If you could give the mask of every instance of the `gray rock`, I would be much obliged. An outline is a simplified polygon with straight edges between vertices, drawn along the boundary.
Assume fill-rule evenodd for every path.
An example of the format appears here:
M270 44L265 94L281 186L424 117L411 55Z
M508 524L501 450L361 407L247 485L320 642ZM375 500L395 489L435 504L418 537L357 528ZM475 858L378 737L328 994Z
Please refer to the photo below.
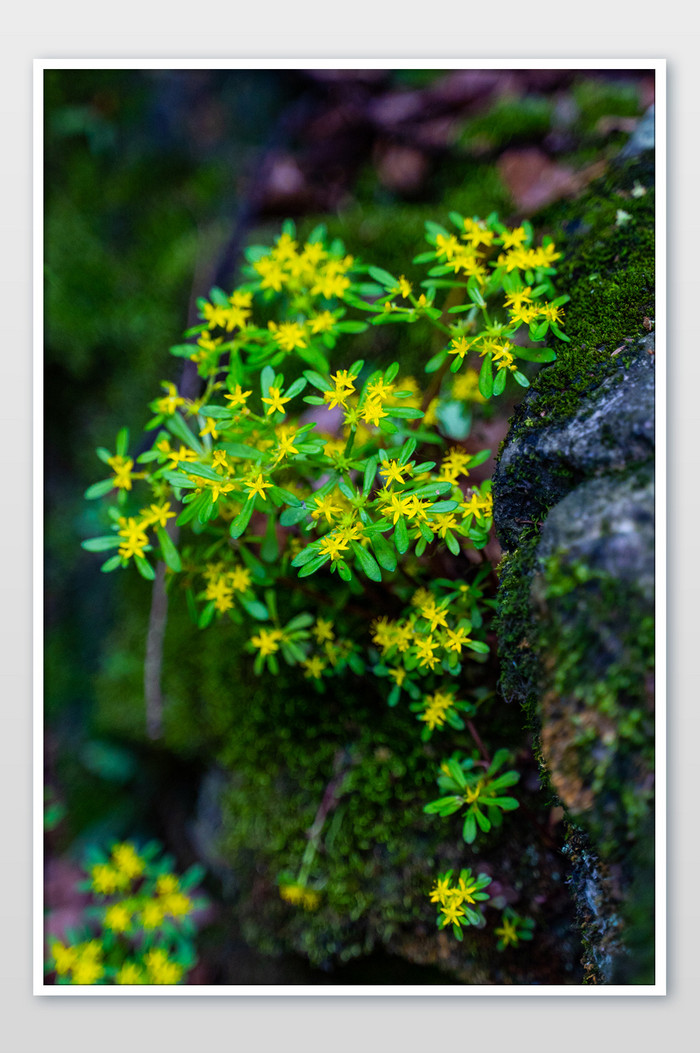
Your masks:
M538 561L545 562L551 557L564 553L567 564L584 564L591 572L607 575L634 585L639 594L651 600L654 593L654 486L653 473L648 469L634 472L622 478L608 476L587 480L569 494L551 511L543 525L537 552Z
M654 333L638 341L638 353L627 369L623 366L605 379L581 403L575 413L557 425L544 428L536 427L539 411L537 391L528 392L516 423L502 451L494 477L495 521L501 543L508 549L515 548L524 525L539 520L555 504L585 479L623 470L629 466L652 458L654 449Z
M652 103L630 138L618 155L619 161L637 157L646 151L655 149L655 107Z

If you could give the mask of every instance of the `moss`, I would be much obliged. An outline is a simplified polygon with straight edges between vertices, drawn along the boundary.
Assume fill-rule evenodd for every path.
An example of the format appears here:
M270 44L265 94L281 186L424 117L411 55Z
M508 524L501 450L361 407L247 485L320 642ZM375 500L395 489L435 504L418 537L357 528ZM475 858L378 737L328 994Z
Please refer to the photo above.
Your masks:
M467 121L459 135L459 144L468 149L486 150L501 149L513 143L528 142L543 136L551 130L554 107L553 99L534 94L525 95L506 95L499 97L491 107L484 113Z
M582 132L594 132L599 119L613 115L617 117L637 117L640 112L639 86L631 81L615 81L592 78L580 78L573 83L571 94L579 112L578 126Z
M566 308L565 330L570 342L554 341L558 360L539 373L532 387L537 396L537 413L528 419L530 427L543 428L574 413L587 391L631 362L632 348L626 350L627 342L647 334L646 322L654 319L654 197L653 176L648 157L612 167L605 177L595 182L575 205L559 203L541 214L538 225L550 228L562 256L558 264L557 291L572 297ZM631 195L636 183L646 191L641 197ZM630 220L619 222L618 209L628 214ZM611 355L619 346L624 350L618 355Z
M444 969L445 982L488 983L576 982L575 945L562 868L550 843L538 843L539 827L547 824L546 800L535 789L534 771L516 707L495 707L480 714L479 730L486 743L511 748L524 775L517 796L528 816L507 815L502 827L469 848L462 841L459 821L424 815L424 803L438 795L435 777L445 744L437 734L427 744L420 741L414 716L400 706L390 709L370 678L345 677L326 695L316 695L301 674L283 666L277 679L255 677L238 628L225 621L199 634L191 625L176 593L171 598L164 659L165 739L150 750L158 756L177 756L219 775L198 845L226 887L245 941L269 956L295 952L325 970L382 948L407 960ZM470 865L495 876L498 893L538 923L538 941L531 954L505 957L496 952L493 929L500 921L500 909L489 906L487 928L468 934L463 945L435 929L435 911L426 894L439 870ZM125 616L105 651L108 657L96 683L102 735L134 742L147 755L142 687L142 666L149 588L135 578L124 592ZM276 882L283 873L295 880L308 843L307 835L330 785L337 797L322 826L308 880L322 892L318 911L304 911L281 900ZM466 732L451 734L449 747L469 751L474 745ZM493 677L494 670L479 664L478 677Z
M538 588L546 603L546 621L539 624L537 646L545 671L541 709L544 731L543 746L556 788L572 814L588 830L601 857L615 862L624 852L624 844L636 838L651 806L653 780L653 742L654 722L649 695L654 659L654 622L649 600L633 585L576 561L572 562L564 555L549 560Z
M578 912L586 983L646 983L653 974L653 835L651 831L654 763L653 669L654 647L653 603L648 586L634 570L636 546L626 547L625 568L609 566L614 548L608 550L604 498L609 484L601 478L600 519L594 511L586 533L567 532L563 504L557 525L549 529L549 514L569 492L581 493L574 508L587 508L580 483L602 473L610 482L610 515L616 494L642 495L648 491L652 474L651 449L635 440L621 457L601 457L579 444L575 458L538 439L541 428L554 435L566 435L566 422L604 381L612 385L640 365L638 339L645 336L654 318L653 174L648 156L613 169L578 202L555 205L544 216L563 254L556 288L570 295L565 326L571 342L557 345L558 361L540 372L511 422L509 444L517 442L517 456L507 457L495 479L496 521L509 551L500 567L497 622L503 694L517 697L535 734L535 748L545 785L565 805L569 828L566 848L572 867L571 886ZM549 544L559 530L581 548L582 558L567 548L542 558L539 525L547 517ZM631 512L642 553L647 530L645 506ZM599 438L603 449L620 448L620 420ZM647 189L643 195L631 196L634 185ZM620 222L620 208L631 217Z

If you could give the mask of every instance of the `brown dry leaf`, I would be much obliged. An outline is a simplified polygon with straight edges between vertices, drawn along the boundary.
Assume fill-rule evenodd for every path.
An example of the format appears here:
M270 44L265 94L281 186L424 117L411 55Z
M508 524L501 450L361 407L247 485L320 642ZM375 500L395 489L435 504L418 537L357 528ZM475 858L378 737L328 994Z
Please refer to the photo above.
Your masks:
M498 162L498 171L512 196L518 212L531 213L564 196L576 193L579 185L574 170L551 161L543 152L536 147L519 149L507 149L501 156Z
M505 150L498 162L500 175L511 193L517 208L524 213L531 213L560 198L579 194L590 182L601 177L607 169L607 161L597 161L578 171L551 161L538 147Z
M418 192L423 185L429 170L429 163L426 157L422 152L411 147L394 144L389 144L379 150L376 164L378 177L382 184L392 190L405 194L412 194Z

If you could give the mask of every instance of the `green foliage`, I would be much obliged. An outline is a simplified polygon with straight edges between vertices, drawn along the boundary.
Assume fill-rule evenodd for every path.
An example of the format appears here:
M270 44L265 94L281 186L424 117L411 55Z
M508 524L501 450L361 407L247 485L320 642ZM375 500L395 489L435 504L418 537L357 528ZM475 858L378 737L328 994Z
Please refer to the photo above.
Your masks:
M470 757L461 760L453 757L443 763L437 783L444 795L426 805L424 810L428 813L448 816L466 807L463 829L463 836L466 843L471 844L476 840L478 828L485 834L502 823L502 812L515 810L519 804L514 797L501 795L503 790L519 781L520 774L512 769L496 776L496 772L508 761L508 750L502 749L497 751L490 763Z
M506 907L503 912L501 927L495 929L495 933L498 937L497 948L501 951L512 945L517 947L520 942L532 940L535 924L532 919L520 916L517 912L510 907Z
M482 873L475 878L470 868L463 868L455 885L450 885L453 869L439 875L430 894L430 901L438 904L438 915L436 921L439 930L451 925L454 936L460 941L463 939L462 926L472 926L483 927L484 923L483 913L478 908L479 903L486 901L491 897L484 890L493 880L487 875Z
M89 985L164 985L181 983L196 962L194 943L196 932L195 914L208 904L204 897L191 898L189 894L203 878L203 868L195 866L179 877L172 872L172 860L163 854L158 842L148 842L140 851L130 842L112 844L109 854L96 845L88 849L83 867L88 876L77 888L90 896L81 928L66 932L67 944L55 939L51 941L44 971L54 975L56 984Z
M88 488L86 499L103 503L108 530L82 543L87 550L106 554L105 574L133 564L142 578L153 579L160 561L170 589L180 579L196 629L225 620L240 630L256 676L279 677L282 663L301 672L316 694L369 673L388 686L387 703L417 713L423 743L438 729L478 735L470 719L493 700L483 686L458 699L458 677L488 660L487 623L494 602L485 590L491 567L471 570L464 553L485 548L492 525L491 481L468 485L467 477L490 456L488 449L469 453L462 443L444 450L447 409L466 440L474 412L512 384L528 386L518 362L546 362L555 356L540 343L551 332L562 341L563 298L552 287L559 254L548 236L538 247L530 224L508 229L493 212L485 221L453 212L449 219L456 233L430 220L426 225L427 249L413 260L427 271L418 294L403 274L357 261L319 225L302 245L290 220L274 244L246 248L243 281L230 295L217 287L198 302L200 320L171 351L195 364L203 387L197 399L183 397L170 381L149 405L149 448L130 457L129 434L121 428L112 451L101 446L97 455L113 474ZM467 806L463 835L468 844L518 803L500 792L519 778L515 771L497 775L507 753L498 749L490 761L450 759L444 767L458 804ZM398 361L379 369L359 358L343 369L330 365L338 346L386 325L420 326L442 345L425 364L426 385L402 374ZM309 884L326 819L321 805L296 873L284 869L278 879L281 899L314 912L320 887ZM448 560L455 561L451 578L437 572Z
M467 148L482 151L502 148L512 142L529 141L538 136L546 134L550 130L552 123L553 105L552 101L542 96L530 94L523 96L502 96L483 114L468 121L460 133L460 144Z

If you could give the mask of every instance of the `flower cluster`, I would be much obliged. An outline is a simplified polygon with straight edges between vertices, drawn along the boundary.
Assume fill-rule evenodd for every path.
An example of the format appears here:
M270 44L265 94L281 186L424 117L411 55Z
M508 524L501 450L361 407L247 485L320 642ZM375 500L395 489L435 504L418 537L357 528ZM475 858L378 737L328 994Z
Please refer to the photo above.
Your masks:
M494 930L498 938L497 948L500 952L510 946L517 947L522 940L527 941L532 940L535 923L533 919L521 916L510 907L506 907L503 912L501 925Z
M317 909L321 901L320 894L316 891L301 884L295 883L286 884L286 882L279 885L279 893L281 898L285 901L293 905L301 905L305 911L313 911Z
M86 908L85 919L90 935L70 934L67 943L57 940L50 941L47 970L54 973L58 984L88 985L97 984L179 984L194 964L193 938L196 930L193 915L206 904L203 898L194 899L188 894L201 878L202 870L196 866L180 877L172 872L170 861L160 855L159 846L153 841L140 851L130 842L114 844L108 857L99 849L91 849L86 867L88 878L78 887L92 895L92 905Z
M520 806L515 798L503 795L503 790L519 781L519 773L511 769L500 775L496 774L509 758L508 750L502 749L497 751L489 764L473 757L460 759L453 757L442 763L437 785L446 795L427 804L424 809L425 813L447 816L466 807L463 829L464 840L470 845L476 838L478 828L485 834L502 823L502 812L514 810Z
M241 283L230 292L215 288L198 301L199 320L170 352L195 364L202 384L198 398L185 398L169 380L150 404L148 449L130 455L128 430L119 431L114 449L96 452L111 474L88 488L88 499L105 500L108 529L82 544L89 551L108 553L102 571L134 566L144 578L154 579L156 561L182 583L193 620L200 629L224 618L241 627L255 675L278 674L283 661L319 693L335 678L371 673L386 690L388 705L404 703L417 722L422 740L450 731L468 745L480 744L473 720L492 695L487 688L458 689L464 663L486 663L490 567L484 556L494 521L487 462L491 455L471 435L473 417L512 383L526 388L533 365L556 358L542 342L549 333L562 340L563 304L552 284L560 254L547 236L538 245L528 222L509 228L494 214L484 220L450 213L452 228L426 223L427 250L412 261L428 270L422 282L361 263L319 226L303 240L288 220L272 246L249 246ZM443 762L444 797L425 809L444 816L465 807L464 838L469 844L518 803L500 792L518 773L496 774L504 751L489 757L481 743L479 753ZM185 920L180 890L149 889L150 902L139 905L113 860L98 861L94 894L122 896L110 909L105 931L120 939ZM418 323L440 348L425 364L425 384L394 362L382 369L348 355L341 343L373 326ZM305 870L279 884L281 897L311 909ZM140 957L138 975L167 975L167 962Z
M490 897L484 890L492 881L491 877L482 873L475 877L469 867L461 870L456 883L452 884L453 869L438 876L430 893L430 902L438 905L437 926L441 929L451 925L456 939L462 940L462 926L483 926L484 922L483 914L477 904L487 901Z

